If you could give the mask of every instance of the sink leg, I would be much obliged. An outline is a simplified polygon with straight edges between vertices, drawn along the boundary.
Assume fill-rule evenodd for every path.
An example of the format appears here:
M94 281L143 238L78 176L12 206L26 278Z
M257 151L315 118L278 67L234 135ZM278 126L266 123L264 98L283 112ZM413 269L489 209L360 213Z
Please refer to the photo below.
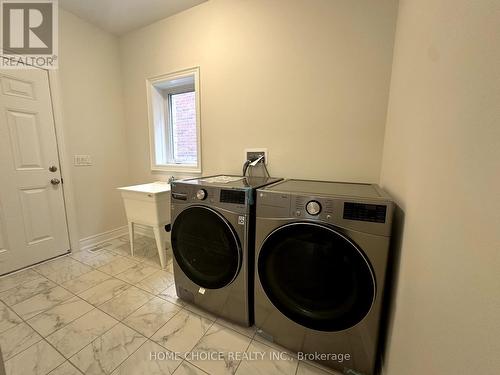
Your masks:
M166 267L166 257L163 238L160 227L154 226L156 227L153 227L155 238L159 256L160 258L161 267L164 268Z
M130 239L130 243L131 255L134 256L134 223L132 222L128 222L129 234Z

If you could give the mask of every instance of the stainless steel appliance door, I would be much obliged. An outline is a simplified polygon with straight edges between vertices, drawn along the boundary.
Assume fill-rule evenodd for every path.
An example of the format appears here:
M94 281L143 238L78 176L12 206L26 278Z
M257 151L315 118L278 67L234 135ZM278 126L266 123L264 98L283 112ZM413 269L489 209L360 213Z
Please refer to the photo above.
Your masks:
M362 250L351 240L331 227L310 222L296 222L283 225L269 234L261 246L257 262L258 274L262 288L274 306L290 319L304 327L327 332L340 331L356 326L369 312L376 296L376 283L371 266Z
M216 289L221 288L231 283L238 274L242 263L242 248L236 232L230 223L218 212L210 208L202 206L190 206L177 215L172 227L171 242L174 255L179 266L187 277L199 286L209 289Z

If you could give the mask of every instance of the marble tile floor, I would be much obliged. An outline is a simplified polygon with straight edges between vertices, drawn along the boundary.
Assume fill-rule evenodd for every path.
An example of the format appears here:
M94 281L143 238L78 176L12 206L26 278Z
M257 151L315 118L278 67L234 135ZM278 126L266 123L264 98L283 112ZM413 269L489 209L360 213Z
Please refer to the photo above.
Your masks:
M92 253L85 250L0 278L0 343L7 375L67 375L90 374L133 375L147 374L204 375L234 374L241 375L267 374L322 375L335 373L314 364L297 360L292 354L282 355L280 360L271 360L272 354L286 351L256 335L255 328L240 327L177 299L173 278L171 250L167 251L169 265L162 271L153 240L142 236L137 239L135 257L131 257L128 237L124 236L107 242L102 250ZM262 359L251 358L251 353L261 353Z

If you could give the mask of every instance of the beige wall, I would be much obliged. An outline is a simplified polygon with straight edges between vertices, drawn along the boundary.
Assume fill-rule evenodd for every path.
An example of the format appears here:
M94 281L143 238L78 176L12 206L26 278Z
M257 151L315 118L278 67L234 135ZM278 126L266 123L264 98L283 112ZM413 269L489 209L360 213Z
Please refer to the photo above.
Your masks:
M158 22L120 38L131 178L135 183L163 178L167 175L152 175L150 171L145 78L195 66L201 66L201 110L203 174L226 173L241 173L244 147L267 147L269 151L269 170L275 176L360 181L378 181L379 177L392 57L397 1L303 0L213 0Z
M500 37L499 26L500 6L497 0L470 1L466 0L401 0L399 12L381 182L397 199L405 211L405 217L396 305L385 373L389 375L454 374L498 374L500 370L500 72Z
M94 165L87 167L72 167L71 171L74 181L74 189L80 238L104 232L126 224L124 211L120 197L114 188L128 183L128 152L125 132L120 69L120 61L117 39L109 34L67 12L60 9L60 53L59 70L62 93L64 122L68 150L71 155L80 154L88 154L92 156Z

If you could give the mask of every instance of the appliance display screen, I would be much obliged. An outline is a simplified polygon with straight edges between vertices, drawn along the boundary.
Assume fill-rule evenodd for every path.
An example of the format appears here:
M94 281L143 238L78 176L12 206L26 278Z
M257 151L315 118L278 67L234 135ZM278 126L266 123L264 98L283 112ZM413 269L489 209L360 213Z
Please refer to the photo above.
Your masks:
M245 191L235 190L221 190L220 195L220 202L225 203L245 204Z
M361 203L355 203L345 202L344 205L343 219L354 220L372 222L381 223L385 223L387 207L386 205L365 204Z

